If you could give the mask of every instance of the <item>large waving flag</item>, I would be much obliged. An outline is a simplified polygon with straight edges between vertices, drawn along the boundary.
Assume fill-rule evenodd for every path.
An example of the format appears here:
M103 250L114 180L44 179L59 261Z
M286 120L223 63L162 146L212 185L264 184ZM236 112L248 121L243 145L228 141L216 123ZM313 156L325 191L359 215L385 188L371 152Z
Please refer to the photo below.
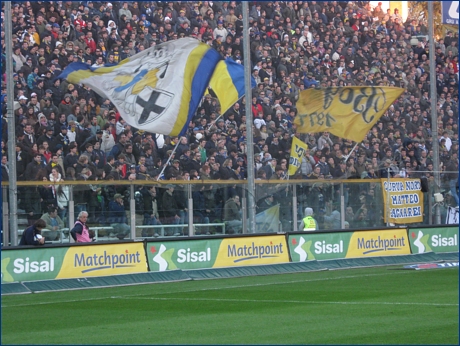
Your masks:
M288 174L289 176L293 176L301 165L305 152L308 148L307 144L303 142L296 137L293 137L291 148L290 158L289 163Z
M304 133L315 133L324 131L328 131L337 136L358 142L362 141L366 134L396 99L404 92L404 88L386 87L373 87L357 86L355 87L333 87L321 89L308 89L301 92L297 104L298 114L293 123L297 125L297 131Z
M224 112L234 104L238 99L244 95L244 67L229 60L223 60L219 53L207 45L193 38L184 38L179 40L170 41L150 48L122 61L116 66L95 68L83 63L72 63L60 74L59 78L65 78L72 83L88 85L102 96L109 98L117 108L121 116L129 125L145 131L174 136L183 134L187 130L188 124L195 112L207 87L211 86L218 96ZM225 88L227 93L221 92Z

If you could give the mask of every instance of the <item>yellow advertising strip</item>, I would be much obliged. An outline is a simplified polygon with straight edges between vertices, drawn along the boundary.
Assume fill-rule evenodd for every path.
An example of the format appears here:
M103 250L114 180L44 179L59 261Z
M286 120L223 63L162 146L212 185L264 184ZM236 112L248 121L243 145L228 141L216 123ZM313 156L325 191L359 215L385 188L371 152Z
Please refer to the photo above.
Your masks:
M93 276L101 276L136 273L147 272L147 262L144 249L142 243L126 243L124 244L118 244L96 245L70 247L66 254L60 271L56 278L73 278Z
M288 249L285 236L281 235L276 236L250 237L223 239L220 245L216 260L213 267L220 267L243 266L269 264L285 263L289 262L289 258Z
M386 179L381 179L384 203L385 206L384 213L385 222L389 222L397 224L406 224L418 222L423 222L423 215L424 197L422 192L420 179L391 178L390 180Z
M383 230L359 232L354 232L351 238L347 253L346 258L371 257L402 255L410 254L410 246L406 229L386 229L388 230Z

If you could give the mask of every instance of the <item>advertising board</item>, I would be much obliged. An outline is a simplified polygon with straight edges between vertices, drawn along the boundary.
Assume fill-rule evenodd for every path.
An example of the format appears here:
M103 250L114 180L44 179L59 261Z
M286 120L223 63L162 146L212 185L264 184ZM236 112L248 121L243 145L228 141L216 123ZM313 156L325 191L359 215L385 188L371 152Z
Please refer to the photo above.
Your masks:
M2 251L1 256L2 263L1 272L1 283L9 282L28 281L68 278L75 278L146 272L148 268L142 243L123 243L121 244L112 244L65 247L8 250Z
M281 235L276 235L272 236L250 237L198 240L153 242L147 243L147 253L149 265L151 271L160 271L180 269L197 269L253 265L283 263L289 262L288 248L285 240L285 236Z
M429 252L455 252L459 251L458 240L458 235L459 229L456 225L455 227L443 226L445 227L421 228L409 228L409 238L411 250L413 254Z
M293 262L301 262L309 260L323 260L349 258L384 256L388 256L406 254L410 254L410 249L406 229L388 229L386 230L347 232L323 233L313 233L295 234L289 235L288 241L291 258Z

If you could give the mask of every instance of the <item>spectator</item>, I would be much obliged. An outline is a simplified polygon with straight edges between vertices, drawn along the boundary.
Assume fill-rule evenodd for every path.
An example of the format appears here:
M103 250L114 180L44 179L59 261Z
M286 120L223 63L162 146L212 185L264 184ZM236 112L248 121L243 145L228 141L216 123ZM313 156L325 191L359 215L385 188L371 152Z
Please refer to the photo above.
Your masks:
M162 211L164 219L164 224L180 224L181 220L180 213L180 209L176 199L174 195L175 185L169 184L165 187L167 191L164 191L162 199ZM169 228L170 230L167 235L171 236L172 235L177 236L182 234L178 226L174 228Z
M16 112L16 129L23 134L17 136L16 159L18 180L35 180L30 167L26 174L26 166L33 162L41 144L48 141L52 164L47 166L47 175L55 165L53 154L58 153L57 163L64 162L59 174L75 171L75 164L89 142L99 146L106 157L112 152L115 158L106 162L103 155L90 154L88 163L104 169L111 179L125 176L123 165L140 164L142 154L146 156L146 176L140 165L136 179L153 177L162 167L156 163L158 158L165 162L174 146L166 135L163 147L149 134L133 129L130 138L128 128L112 103L86 87L81 87L55 77L73 60L98 66L117 61L155 44L189 35L213 45L222 55L249 66L259 80L250 102L255 114L255 156L257 170L268 179L289 152L298 91L306 88L348 85L401 85L408 91L398 99L380 119L364 141L358 145L359 154L354 165L346 168L345 176L356 175L367 178L380 176L387 159L391 160L392 176L398 175L400 167L409 168L406 172L412 176L432 163L432 142L429 116L431 109L428 78L428 46L425 40L413 47L410 43L410 35L423 35L427 30L425 25L409 18L403 24L398 11L385 11L382 4L375 6L354 1L346 3L264 4L251 6L250 62L242 59L242 16L240 7L227 3L220 5L205 2L199 7L185 3L178 7L172 3L146 4L138 8L138 3L108 3L97 8L92 2L69 11L65 3L56 3L43 15L40 6L25 9L26 3L16 6L26 14L23 20L13 20L14 43L13 50L14 93L22 108ZM192 125L183 137L183 144L165 171L166 178L177 177L184 172L200 171L202 165L209 160L209 178L244 178L247 161L245 154L245 103L244 97L220 117L219 104L209 93L203 98L202 106L191 120ZM439 105L440 151L441 161L448 164L454 142L458 139L458 62L457 34L450 32L436 40L435 58L438 67L436 88ZM347 154L343 139L324 133L297 136L310 146L311 156L301 164L302 178L322 179L326 173L321 162L319 173L314 166L325 157L325 163L335 161L336 169L328 172L338 178L344 176L339 159ZM112 167L122 154L122 168L111 173ZM199 161L192 145L201 142ZM42 124L53 127L53 131L43 131ZM95 179L94 168L93 175L85 178L77 173L79 179ZM409 144L409 139L418 139L419 143ZM283 129L281 133L271 135L279 128ZM71 142L77 142L76 150L72 148ZM226 158L232 161L223 168ZM321 224L321 211L316 209ZM236 139L236 152L232 151ZM365 168L368 160L373 164ZM134 147L130 154L129 143Z
M49 206L46 214L43 214L40 218L46 222L46 227L42 231L44 236L46 240L51 241L55 241L60 239L61 233L61 229L64 228L64 224L63 220L59 216L57 207L53 206Z
M242 219L240 207L240 199L238 195L234 195L229 198L225 203L224 210L224 220L226 224L226 229L231 233L242 233Z
M326 213L324 216L325 228L328 229L332 229L336 230L341 229L341 217L340 213L336 204L331 202L327 202L326 205Z
M142 208L141 212L143 215L143 225L161 225L158 209L157 192L155 186L143 186L140 192L142 199ZM159 235L157 229L142 228L142 237L149 237L153 236L158 237Z
M210 222L209 217L211 213L211 210L206 208L206 200L204 191L206 187L202 186L199 190L197 190L192 193L193 205L193 216L197 219L198 223L204 223L206 224ZM209 227L205 227L203 230L203 234L209 234ZM194 232L198 235L201 234L202 230L199 229Z
M43 245L45 242L45 238L41 236L41 232L46 226L46 224L44 220L40 219L38 219L34 224L25 229L21 237L21 239L19 243L20 246L31 245Z
M109 203L108 221L111 227L113 227L115 235L121 240L125 238L130 232L130 226L127 224L128 222L123 202L123 196L117 193Z

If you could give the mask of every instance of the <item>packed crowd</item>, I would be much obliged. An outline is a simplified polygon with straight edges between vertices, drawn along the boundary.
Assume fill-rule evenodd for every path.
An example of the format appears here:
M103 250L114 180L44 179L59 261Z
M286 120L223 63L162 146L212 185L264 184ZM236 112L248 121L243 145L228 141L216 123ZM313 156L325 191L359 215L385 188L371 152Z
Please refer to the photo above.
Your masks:
M435 41L437 105L431 105L429 79L429 49L426 22L410 18L404 21L397 9L384 11L379 3L375 8L367 1L274 1L250 3L250 62L244 61L242 4L236 1L118 2L23 2L12 3L13 57L5 57L5 33L2 21L2 181L8 181L8 161L16 160L16 173L18 181L90 181L94 189L74 190L76 213L88 209L90 218L96 214L126 223L123 200L129 188L114 185L97 187L95 180L230 180L247 179L247 159L254 159L256 179L287 179L292 136L296 136L309 145L299 170L290 179L374 178L392 176L433 178L433 156L430 106L436 107L440 142L441 171L458 172L458 34L450 32ZM205 95L184 137L180 138L148 133L127 125L111 102L84 85L75 85L59 78L59 74L72 62L83 62L95 67L114 64L154 45L183 37L193 37L210 45L227 58L242 64L250 64L256 84L250 101L243 98L223 114L212 90ZM361 86L401 86L407 90L389 109L355 149L353 142L326 133L298 134L293 124L299 92L309 87ZM161 222L187 223L186 193L171 186L164 190L142 185L136 194L146 201L138 204L146 224ZM240 190L233 187L221 189L209 188L194 192L194 215L202 221L241 219ZM50 185L32 189L23 189L20 208L25 209L31 224L53 205L61 216L65 218L68 195L66 187L55 189ZM6 58L13 60L14 99L20 104L15 111L16 156L12 159L7 154L8 134L6 119ZM251 102L254 124L254 158L247 158L245 102ZM258 198L259 207L283 202L282 192L269 190ZM459 174L446 172L442 177L450 186L458 206L458 197L455 184ZM368 197L370 193L358 189L350 201ZM292 217L287 207L283 218L288 221ZM309 187L301 193L308 195L312 192Z

